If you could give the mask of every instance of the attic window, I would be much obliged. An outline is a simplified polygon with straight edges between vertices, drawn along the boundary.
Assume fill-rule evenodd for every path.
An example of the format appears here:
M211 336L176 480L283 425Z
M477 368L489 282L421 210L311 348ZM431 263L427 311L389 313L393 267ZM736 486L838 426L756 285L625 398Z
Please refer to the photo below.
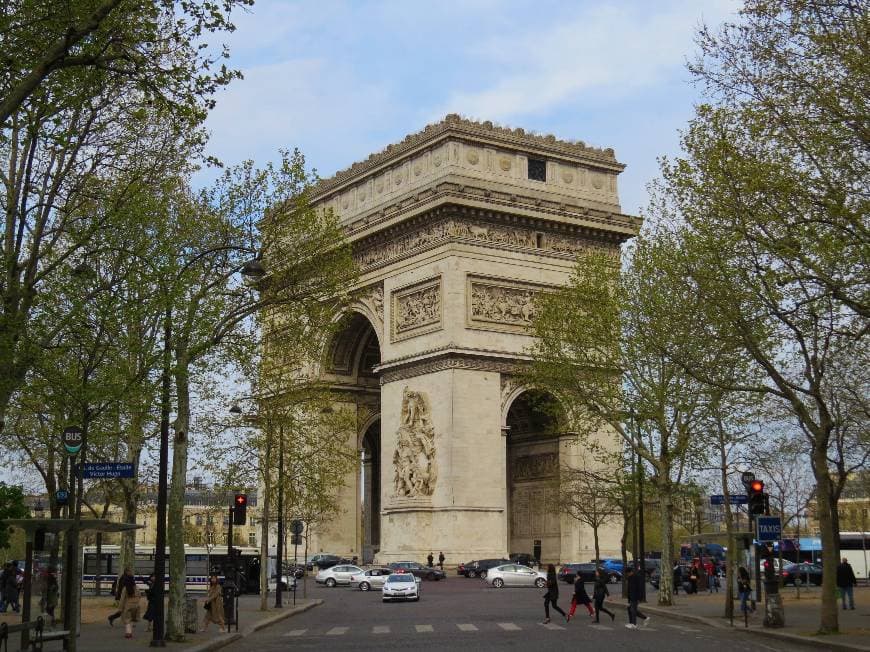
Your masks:
M528 162L528 179L545 182L546 180L546 161L543 159L537 159L529 157Z

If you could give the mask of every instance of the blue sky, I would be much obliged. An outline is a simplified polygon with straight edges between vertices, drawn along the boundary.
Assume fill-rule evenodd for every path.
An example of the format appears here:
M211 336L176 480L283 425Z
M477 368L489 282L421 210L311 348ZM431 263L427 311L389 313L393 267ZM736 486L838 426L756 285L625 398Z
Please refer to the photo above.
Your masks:
M211 133L210 152L229 165L250 158L260 163L274 158L279 147L300 147L312 167L325 177L450 113L614 148L620 161L629 166L619 179L623 212L636 214L646 203L645 184L657 174L656 156L678 152L679 130L691 116L699 91L691 85L684 63L695 54L694 31L702 20L712 26L735 16L740 5L731 1L524 2L505 0L420 0L355 2L258 0L250 12L236 15L237 31L226 39L232 53L230 63L246 76L218 94L218 105L205 124Z

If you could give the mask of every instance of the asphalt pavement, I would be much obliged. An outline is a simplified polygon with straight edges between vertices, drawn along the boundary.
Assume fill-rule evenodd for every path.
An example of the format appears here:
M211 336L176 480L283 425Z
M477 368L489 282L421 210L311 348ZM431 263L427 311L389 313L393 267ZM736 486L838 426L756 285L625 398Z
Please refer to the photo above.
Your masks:
M627 617L624 606L617 604L610 605L617 615L614 623L604 614L600 624L593 624L581 605L570 624L554 612L550 625L543 625L543 590L534 588L489 588L483 581L451 575L447 581L423 583L420 602L382 603L379 591L362 592L348 588L308 587L308 598L322 598L325 604L257 632L224 649L236 652L269 652L288 649L377 650L404 648L435 650L458 649L576 650L580 647L590 649L695 652L715 645L716 652L761 650L772 651L806 651L808 647L772 640L761 640L741 631L723 630L655 615L646 625L635 630L626 629ZM571 586L562 584L559 604L566 612L570 603ZM614 593L619 597L618 585Z

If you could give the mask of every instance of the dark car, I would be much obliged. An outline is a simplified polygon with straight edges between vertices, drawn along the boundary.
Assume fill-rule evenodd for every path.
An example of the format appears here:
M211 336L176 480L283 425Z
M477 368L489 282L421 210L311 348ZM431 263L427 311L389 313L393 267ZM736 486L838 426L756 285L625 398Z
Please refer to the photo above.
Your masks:
M570 563L563 565L559 572L558 578L567 583L573 583L579 571L584 582L594 582L595 578L596 563ZM622 580L622 574L618 571L601 567L602 572L604 573L609 583L616 583Z
M460 563L457 568L457 574L468 578L468 569L471 565L478 563L474 560L464 563Z
M486 578L487 572L489 569L500 565L512 563L510 559L500 558L496 559L485 559L474 562L471 566L467 567L467 577L475 578L476 577Z
M352 562L345 558L336 555L326 554L318 554L311 558L311 560L306 564L307 570L313 570L315 566L321 570L327 569L339 564L348 564Z
M805 562L797 564L796 563L785 565L782 572L783 584L788 585L792 585L811 584L819 586L822 584L822 566L814 563Z
M390 569L397 573L409 573L422 579L438 581L442 579L446 579L446 573L437 568L428 567L420 563L409 561L403 562L396 562L388 564Z
M530 554L526 553L514 553L509 555L510 561L515 564L523 565L531 568L536 566L537 564L536 560Z

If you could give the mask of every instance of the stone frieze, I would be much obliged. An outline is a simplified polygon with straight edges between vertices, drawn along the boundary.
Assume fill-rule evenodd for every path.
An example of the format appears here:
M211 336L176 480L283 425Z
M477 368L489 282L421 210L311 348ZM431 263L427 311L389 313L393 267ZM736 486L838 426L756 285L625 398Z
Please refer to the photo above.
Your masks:
M394 291L392 295L392 339L395 341L430 332L441 327L442 315L441 282L439 278L413 286Z

